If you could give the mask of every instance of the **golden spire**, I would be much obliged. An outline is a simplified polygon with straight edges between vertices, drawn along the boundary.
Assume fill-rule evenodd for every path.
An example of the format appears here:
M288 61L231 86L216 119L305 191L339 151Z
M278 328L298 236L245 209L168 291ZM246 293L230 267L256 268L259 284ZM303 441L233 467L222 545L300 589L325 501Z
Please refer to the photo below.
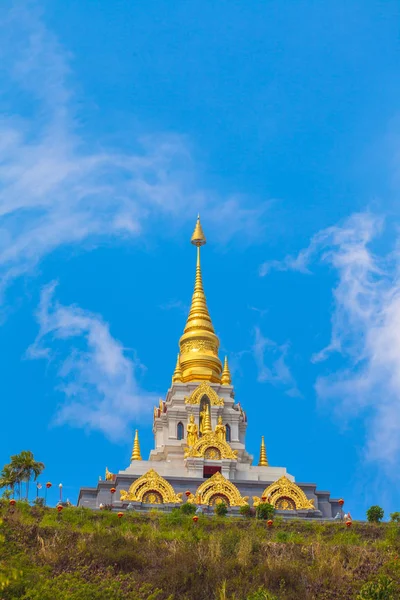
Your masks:
M191 243L196 246L199 247L206 244L206 240L201 224L200 220L200 216L198 213L198 215L195 228L191 238Z
M173 372L172 381L173 383L178 382L182 382L182 370L180 364L180 357L179 352L177 356L177 361L174 373Z
M208 310L202 280L200 261L200 247L207 242L198 216L191 243L197 247L197 257L195 283L191 306L183 335L180 340L180 362L183 382L207 380L216 383L220 383L221 379L222 364L218 356L219 341L215 333Z
M260 456L258 466L268 466L268 462L266 453L266 449L265 444L264 437L263 435L261 439Z
M224 385L230 385L231 383L231 376L228 363L228 359L226 355L225 357L224 366L222 373L221 379L221 383Z
M135 433L133 449L131 459L131 461L138 460L142 460L140 449L139 439L138 434L138 430L136 429Z
M209 407L207 403L205 406L205 412L202 427L202 435L212 432L211 417L210 419Z

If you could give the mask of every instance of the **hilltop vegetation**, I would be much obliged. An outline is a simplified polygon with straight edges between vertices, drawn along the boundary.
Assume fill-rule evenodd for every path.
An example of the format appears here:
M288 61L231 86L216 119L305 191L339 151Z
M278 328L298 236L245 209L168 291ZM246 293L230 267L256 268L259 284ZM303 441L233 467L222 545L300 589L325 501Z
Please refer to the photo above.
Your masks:
M268 528L265 521L200 516L197 523L180 511L170 514L152 514L125 513L122 518L111 512L95 512L79 508L64 508L59 515L56 509L30 506L24 502L18 502L14 508L3 502L0 512L2 520L1 571L9 580L0 595L3 600L22 598L26 600L155 600L274 600L391 599L399 598L400 570L397 555L400 549L400 529L398 523L382 524L355 523L348 530L343 523L285 522L275 519L272 527ZM377 592L379 586L385 591Z

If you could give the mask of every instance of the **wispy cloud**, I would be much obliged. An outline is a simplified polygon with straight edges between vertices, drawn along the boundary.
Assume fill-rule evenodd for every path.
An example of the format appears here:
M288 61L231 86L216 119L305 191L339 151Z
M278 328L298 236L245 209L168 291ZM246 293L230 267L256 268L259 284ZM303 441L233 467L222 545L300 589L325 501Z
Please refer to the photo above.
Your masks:
M255 341L252 349L258 370L258 382L267 382L284 390L287 395L292 396L301 396L292 373L287 363L287 358L289 347L288 343L280 345L268 338L264 337L259 327L255 327Z
M190 313L189 312L189 306L180 300L174 299L173 299L159 306L163 310L177 310L186 314Z
M129 438L132 422L151 410L153 405L157 400L157 395L144 392L139 386L136 376L143 368L137 358L128 355L121 343L112 337L108 325L98 316L77 306L62 306L55 298L56 283L51 283L42 290L41 300L37 316L40 329L36 339L27 352L27 356L32 359L45 358L56 371L59 384L58 389L64 394L64 400L55 417L55 424L69 424L73 426L100 431L113 441ZM60 362L61 355L67 357Z
M261 309L256 307L250 306L248 306L249 309L259 314L262 319L269 311L269 309Z
M162 229L165 235L174 235L175 229L193 218L198 210L205 212L205 220L212 225L223 224L221 243L235 235L252 237L262 229L260 217L269 204L252 208L240 196L223 197L202 188L197 182L195 165L185 139L177 135L150 135L137 140L138 152L134 154L101 147L100 141L90 143L84 137L75 108L76 104L67 54L39 18L31 3L28 9L22 1L3 13L0 22L0 82L3 92L0 119L0 275L3 288L14 278L32 270L43 257L61 245L80 244L89 239L93 242L103 236L139 236L152 220L167 220L170 226Z
M323 230L314 237L309 247L301 252L301 262L307 268L314 261L320 260L328 264L336 271L338 279L333 292L335 304L332 320L332 332L329 344L312 358L316 362L325 360L334 352L340 352L347 360L347 366L317 380L316 389L320 398L335 400L335 406L340 406L342 418L347 418L360 414L365 415L367 436L366 458L378 461L392 472L400 457L400 270L400 238L388 254L377 254L371 247L383 230L384 222L381 217L367 212L353 215L340 225ZM282 268L293 268L297 260L287 259L282 262Z

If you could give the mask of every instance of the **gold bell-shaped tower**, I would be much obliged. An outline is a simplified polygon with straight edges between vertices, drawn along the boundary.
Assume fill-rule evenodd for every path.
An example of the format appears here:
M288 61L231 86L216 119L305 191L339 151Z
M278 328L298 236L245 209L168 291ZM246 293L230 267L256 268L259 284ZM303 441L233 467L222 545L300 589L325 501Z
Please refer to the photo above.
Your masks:
M219 340L215 333L207 306L202 280L200 261L200 247L207 242L198 216L194 232L190 242L197 247L197 260L194 291L190 310L184 331L179 343L180 347L180 365L182 382L207 381L215 383L221 383L222 364L218 356Z

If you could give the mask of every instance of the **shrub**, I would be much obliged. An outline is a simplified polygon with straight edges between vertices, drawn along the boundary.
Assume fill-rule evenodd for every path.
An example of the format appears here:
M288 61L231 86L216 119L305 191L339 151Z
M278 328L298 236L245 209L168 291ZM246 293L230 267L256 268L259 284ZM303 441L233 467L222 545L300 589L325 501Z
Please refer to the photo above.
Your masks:
M391 521L394 522L399 523L400 521L400 512L394 512L390 514Z
M118 581L108 578L97 578L91 582L85 580L81 574L70 574L66 573L50 579L40 579L31 589L27 590L25 595L23 596L24 600L53 600L57 597L57 600L122 600L126 597L121 581L122 577L120 576Z
M278 600L278 598L274 595L273 595L269 592L263 588L258 588L260 589L246 597L246 600Z
M246 518L250 518L252 516L252 512L251 507L247 504L245 505L240 507L239 511L240 515Z
M268 503L261 503L257 506L256 511L256 515L258 519L268 520L273 518L273 517L275 513L275 507L272 505Z
M385 575L381 575L377 581L372 582L368 582L362 586L359 596L357 596L357 600L395 600L398 598L397 591L398 593L398 588L393 580Z
M370 522L378 523L383 519L384 515L384 510L380 507L376 505L370 507L367 511L367 520Z
M184 503L180 508L179 510L185 515L193 515L196 511L196 505L191 503Z
M225 502L218 502L215 506L215 511L216 515L222 517L226 516L227 512L228 512L228 508Z

